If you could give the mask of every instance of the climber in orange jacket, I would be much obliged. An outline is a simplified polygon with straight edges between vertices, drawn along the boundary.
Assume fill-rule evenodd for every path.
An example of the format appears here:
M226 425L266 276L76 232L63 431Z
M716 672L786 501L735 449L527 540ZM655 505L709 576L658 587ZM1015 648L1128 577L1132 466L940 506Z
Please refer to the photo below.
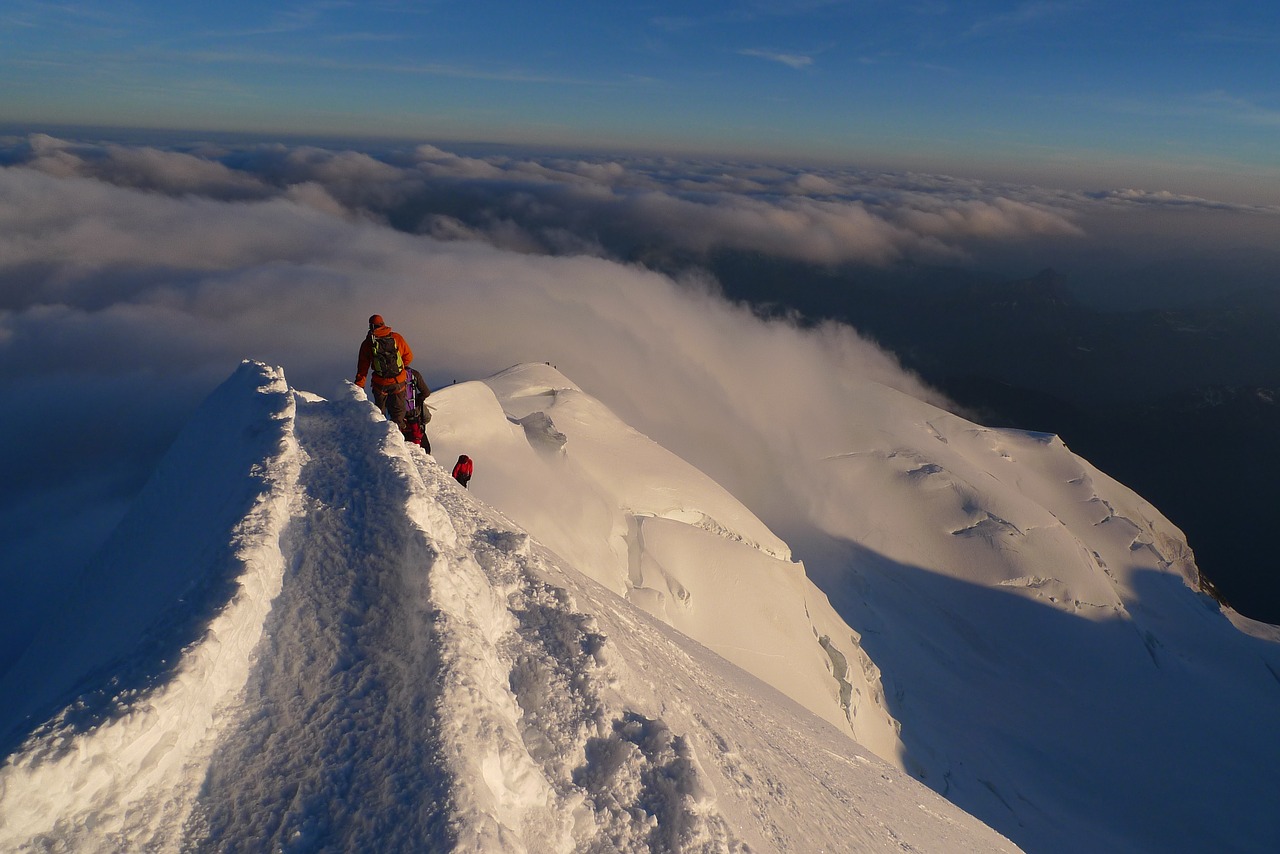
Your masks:
M381 315L375 314L369 318L369 333L360 345L357 372L354 383L364 389L366 376L370 377L374 403L403 432L407 430L406 416L407 408L405 392L409 366L413 359L413 352L404 338L385 324Z

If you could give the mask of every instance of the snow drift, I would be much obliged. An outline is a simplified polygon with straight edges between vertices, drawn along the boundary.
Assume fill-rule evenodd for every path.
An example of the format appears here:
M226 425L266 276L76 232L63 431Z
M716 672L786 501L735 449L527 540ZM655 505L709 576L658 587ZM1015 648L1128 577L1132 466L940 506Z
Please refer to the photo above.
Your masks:
M246 362L192 421L80 587L79 595L4 677L6 762L0 770L0 844L7 850L470 850L477 851L1016 850L1009 842L855 743L850 684L867 691L873 682L834 667L852 641L814 635L840 623L774 536L705 477L648 445L649 467L620 470L608 490L577 498L584 519L608 532L602 547L562 536L563 557L451 480L433 459L409 445L348 385L332 402L288 389L280 371ZM719 560L711 584L747 553L743 571L781 595L770 634L782 657L808 644L794 672L771 665L760 668L818 715L649 614L656 611L716 639L719 625L757 654L765 648L746 628L761 620L757 593L728 596L729 616L668 610L713 600L695 585L690 557L704 554ZM496 478L502 443L510 455L555 455L548 422L510 418L475 385L440 393L437 419L478 428L465 438L495 447L488 478ZM583 453L582 469L602 479L610 435L619 466L644 442L583 397L582 427L599 433L598 457ZM636 499L627 527L613 525L618 497ZM811 602L817 616L790 626L793 610ZM639 609L618 595L647 591ZM543 492L548 509L572 499ZM528 398L528 382L508 395Z

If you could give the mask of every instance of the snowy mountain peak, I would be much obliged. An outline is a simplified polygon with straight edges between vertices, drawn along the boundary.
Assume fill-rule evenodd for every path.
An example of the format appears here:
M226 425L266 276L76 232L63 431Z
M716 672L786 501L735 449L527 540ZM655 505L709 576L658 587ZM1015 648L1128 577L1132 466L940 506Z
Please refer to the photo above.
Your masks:
M597 582L783 692L819 716L839 726L882 757L895 762L901 750L896 723L885 709L877 670L859 646L857 634L834 612L825 596L790 559L790 548L735 497L699 470L620 421L605 405L580 390L548 365L520 365L483 382L452 387L439 394L434 447L443 460L465 452L498 476L476 475L475 491L538 535L538 540ZM497 408L484 397L486 387L497 401Z
M741 542L783 561L790 560L790 548L733 496L701 472L622 422L601 402L583 392L550 365L529 364L512 367L483 382L493 391L505 414L522 425L531 446L541 449L563 447L571 434L575 445L566 454L599 494L626 508L633 517L665 518L689 524ZM554 425L562 420L568 432L561 432Z
M90 568L79 600L4 679L4 696L24 696L22 709L6 709L5 732L23 732L0 771L0 844L7 850L756 851L779 850L1015 850L1012 845L747 672L627 601L633 599L711 631L729 611L756 603L749 591L713 591L692 578L690 553L739 565L746 586L779 586L780 608L754 618L778 623L769 639L796 646L786 613L813 595L799 567L761 549L773 542L764 526L696 475L686 497L677 478L662 491L652 471L625 468L604 488L611 415L568 385L556 385L554 406L539 406L567 435L562 451L550 453L518 423L511 373L489 385L471 382L439 392L434 425L446 461L462 440L482 447L476 479L544 481L543 508L573 510L607 539L568 558L547 547L397 434L350 385L330 400L287 389L280 371L247 362L215 393L182 435L116 536ZM672 475L692 470L625 429L614 438L616 465L635 452ZM806 621L811 659L850 660ZM577 568L580 557L603 561L589 568L627 595L621 598ZM617 498L628 498L637 528L617 530ZM564 503L573 483L596 486L588 500ZM803 701L822 694L801 678Z
M433 457L406 442L350 383L327 399L289 388L281 370L246 361L202 406L84 577L73 602L51 602L45 631L1 677L0 845L4 850L311 851L1013 851L1270 851L1280 831L1274 770L1280 763L1280 631L1244 620L1198 591L1194 559L1181 533L1148 503L1072 453L1057 436L985 428L875 381L851 384L855 415L812 444L796 482L745 457L705 454L722 479L749 485L741 496L637 430L549 365L523 365L431 395ZM451 479L446 468L463 452L476 460L469 491Z

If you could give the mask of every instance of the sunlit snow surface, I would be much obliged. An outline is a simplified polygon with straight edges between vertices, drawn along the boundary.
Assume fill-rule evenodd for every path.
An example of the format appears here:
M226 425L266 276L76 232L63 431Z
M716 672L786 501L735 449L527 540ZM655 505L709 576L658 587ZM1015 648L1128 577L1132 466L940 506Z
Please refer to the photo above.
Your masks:
M400 437L351 386L324 400L288 389L281 372L248 362L216 392L179 440L70 603L2 681L5 763L0 770L0 850L65 851L1005 851L1015 846L854 742L853 707L878 708L871 662L853 663L855 638L817 636L842 624L765 526L705 478L583 401L579 438L594 433L597 446L581 455L582 483L615 469L617 489L575 496L566 482L547 481L539 494L546 519L571 510L579 515L548 532L570 555L554 553ZM478 446L476 481L537 489L542 470L502 471L501 453L539 455L548 467L568 462L546 423L504 413L492 393L461 385L436 397L437 453L446 464L463 436ZM709 646L728 638L756 657L800 655L801 661L755 668L818 715L726 660L680 631L701 632ZM600 543L573 540L577 524L604 526ZM894 731L883 710L868 732ZM692 560L708 556L708 578L698 579ZM776 613L759 604L772 590ZM617 498L634 502L620 518Z
M464 452L478 460L473 490L606 586L843 728L863 744L1032 851L1274 851L1280 843L1280 776L1280 630L1242 619L1198 591L1198 571L1181 532L1148 503L1075 455L1055 436L983 427L873 381L852 384L857 404L842 438L826 437L810 458L797 459L811 503L793 524L791 548L779 545L734 497L628 427L550 366L523 364L488 380L447 389L439 395L435 447L442 461ZM786 561L802 545L805 567ZM730 443L735 424L721 425Z
M1248 622L1196 591L1197 569L1180 532L1138 496L1073 455L1057 437L985 428L876 383L865 383L844 443L805 460L815 525L783 540L714 480L634 430L550 365L525 365L433 394L433 458L402 441L355 387L343 385L328 400L289 388L280 370L247 361L202 407L67 603L54 603L44 632L0 681L0 851L1005 851L1068 852L1274 851L1280 839L1280 651L1276 628ZM446 474L459 453L477 461L470 491Z

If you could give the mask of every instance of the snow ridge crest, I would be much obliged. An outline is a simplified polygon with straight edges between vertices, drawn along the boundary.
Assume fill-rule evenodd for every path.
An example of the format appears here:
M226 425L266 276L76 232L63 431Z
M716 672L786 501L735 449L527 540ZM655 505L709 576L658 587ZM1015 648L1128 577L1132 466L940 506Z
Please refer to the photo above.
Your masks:
M351 850L517 852L735 852L816 848L879 851L917 849L1014 850L1005 840L842 735L862 687L858 641L790 563L682 521L647 518L640 572L683 571L682 547L707 560L707 576L729 612L759 596L738 599L718 578L775 585L799 615L808 682L833 695L806 699L837 710L824 721L786 695L786 655L762 668L777 681L763 682L626 599L532 537L399 434L350 383L329 400L287 388L281 371L248 361L209 399L95 569L111 583L91 586L72 619L88 619L83 648L67 647L72 689L91 699L133 673L139 621L166 636L175 653L151 668L88 725L75 724L75 702L18 747L0 768L0 848L16 851L126 850L220 852ZM489 428L499 450L509 424L490 398L462 387L439 397L442 417L461 405L485 414L471 440ZM746 609L736 645L757 643L749 628L769 622ZM55 680L34 709L50 708L69 688ZM198 489L174 489L175 472L198 471ZM437 431L445 460L456 447L446 429ZM114 658L90 653L94 642L108 641ZM137 590L164 590L137 604Z

